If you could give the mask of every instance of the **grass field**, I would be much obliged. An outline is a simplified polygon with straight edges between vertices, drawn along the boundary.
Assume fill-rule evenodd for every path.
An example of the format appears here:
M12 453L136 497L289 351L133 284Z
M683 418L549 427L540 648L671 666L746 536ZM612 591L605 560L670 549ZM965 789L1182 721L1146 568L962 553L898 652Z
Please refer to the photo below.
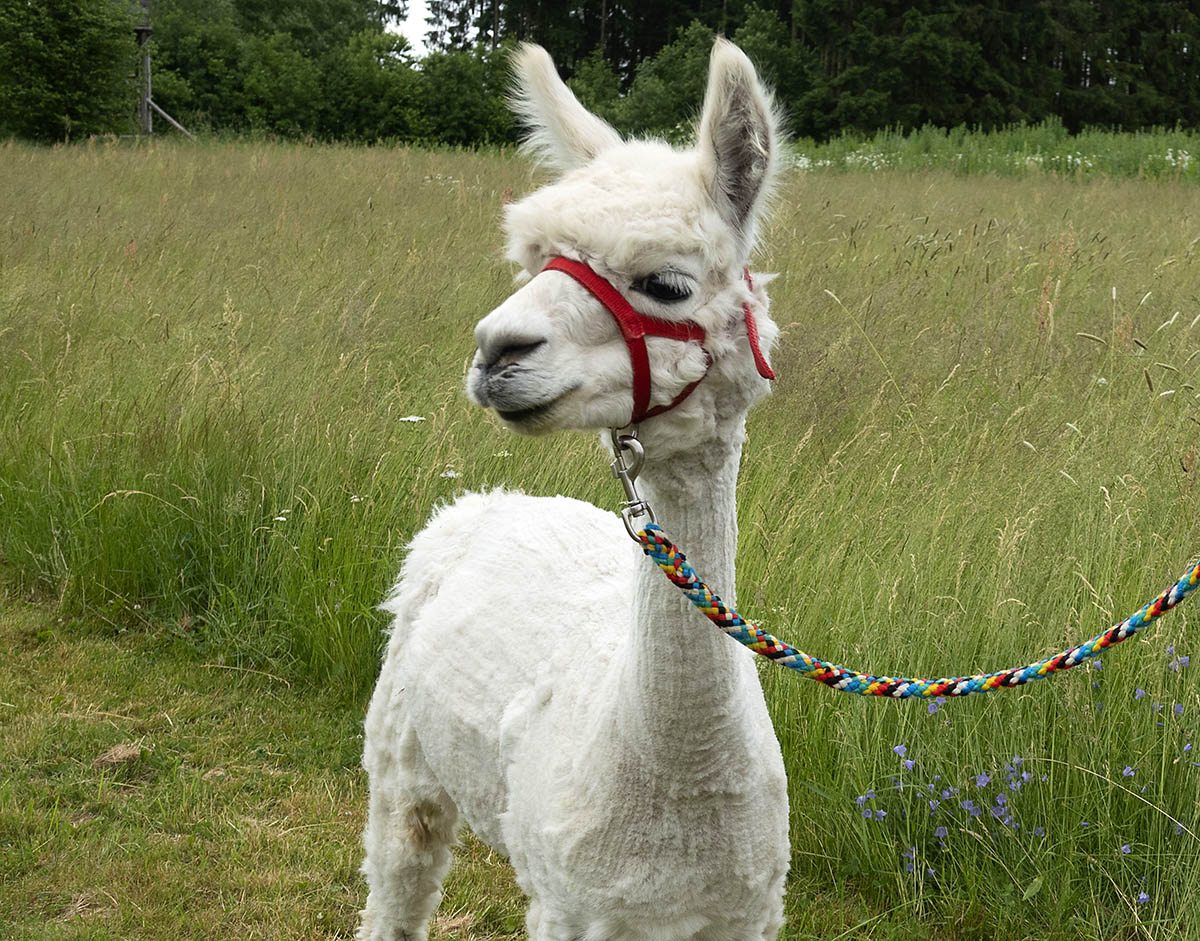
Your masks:
M158 694L98 666L112 656L149 671L160 648L180 698L212 696L219 675L258 718L283 714L313 738L312 789L327 772L333 803L298 798L287 826L327 826L330 812L358 812L357 726L373 677L382 624L374 608L430 507L462 490L504 485L616 505L619 494L590 438L514 439L466 402L460 390L474 323L512 288L496 225L503 202L537 184L526 163L502 155L234 144L0 148L0 557L13 593L54 601L53 646L41 648L93 709L137 718L109 740L64 721L33 722L42 694L0 693L13 774L0 789L0 902L29 938L73 903L69 890L33 910L28 900L94 866L106 847L139 847L176 814L183 832L215 808L199 768L220 764L221 726L191 739L186 763L165 746L136 759L157 773L138 798L157 808L78 840L71 817L110 797L91 762L109 745L168 734L146 705ZM1048 655L1125 617L1181 573L1200 545L1196 479L1200 348L1200 196L1188 181L885 170L873 174L795 173L786 183L756 268L775 272L772 312L783 328L776 393L752 415L740 493L739 599L744 613L809 652L868 672L939 675L997 669ZM858 701L772 671L763 675L791 778L793 862L787 938L1184 938L1200 932L1200 760L1192 750L1200 707L1189 659L1196 615L1184 607L1095 664L1030 688L941 704ZM273 841L254 844L252 866L226 865L215 852L251 853L221 826L179 872L223 866L230 883L212 898L132 896L111 919L54 921L46 937L129 937L128 905L166 907L141 936L199 937L239 905L292 907L268 938L344 933L358 896L356 822L348 817L336 848L299 862ZM461 937L506 937L520 904L486 875L457 885L449 913L496 911ZM0 617L14 670L29 672L42 628L10 605ZM244 812L273 795L278 783L259 777L238 785ZM269 727L235 746L271 748ZM287 879L302 868L308 889L290 892ZM98 911L111 907L101 892L81 892Z
M0 647L7 653L0 719L0 916L3 938L30 941L43 938L210 939L349 937L362 903L358 842L365 816L366 783L358 769L362 740L360 719L338 699L262 671L226 668L159 634L133 632L115 638L85 622L67 623L50 608L0 595ZM467 839L456 850L457 862L433 936L435 941L512 938L524 920L510 869L478 842Z
M1049 173L1079 181L1112 178L1125 178L1196 182L1200 177L1200 134L1187 128L1159 128L1133 133L1117 133L1091 128L1073 136L1054 118L1035 125L1016 125L987 131L958 128L944 129L929 126L906 134L896 130L883 130L867 139L849 134L823 142L804 140L795 142L795 163L801 169L831 169L855 172L881 170L943 170L959 175L991 175L1019 177Z

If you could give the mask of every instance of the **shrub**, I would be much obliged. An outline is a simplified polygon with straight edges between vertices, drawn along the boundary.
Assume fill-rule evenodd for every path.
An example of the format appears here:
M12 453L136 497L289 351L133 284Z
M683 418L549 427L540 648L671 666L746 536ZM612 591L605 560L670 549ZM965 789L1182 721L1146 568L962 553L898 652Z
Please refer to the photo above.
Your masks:
M47 0L37 3L6 0L0 6L0 75L0 133L41 141L56 141L96 134L131 130L136 98L132 77L136 67L136 47L132 7L112 0Z

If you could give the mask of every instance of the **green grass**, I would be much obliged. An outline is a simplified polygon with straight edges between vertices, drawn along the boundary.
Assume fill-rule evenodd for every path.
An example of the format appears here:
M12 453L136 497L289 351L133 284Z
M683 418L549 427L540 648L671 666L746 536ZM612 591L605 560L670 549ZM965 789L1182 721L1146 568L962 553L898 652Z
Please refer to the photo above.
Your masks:
M5 683L0 701L0 910L5 939L300 938L351 936L365 894L357 870L366 796L365 780L359 769L361 722L337 700L265 672L223 668L180 641L152 633L128 632L115 637L8 596L0 597L0 646L5 652ZM433 937L505 940L522 924L523 910L509 870L469 838L456 849L457 862Z
M894 130L880 131L868 139L847 134L823 143L800 139L795 146L795 164L802 169L834 169L848 171L871 171L884 169L945 170L960 175L1038 176L1048 174L1075 180L1121 177L1181 181L1200 181L1200 133L1180 127L1122 134L1093 128L1071 136L1056 118L1034 125L1020 124L990 131L972 130L962 126L948 129L929 126L907 134Z
M61 616L90 626L55 629L64 649L137 636L130 664L167 640L212 666L187 676L240 678L248 705L281 685L246 669L287 679L296 698L330 710L316 768L336 754L347 783L383 625L374 609L431 506L461 490L504 485L616 505L619 495L591 438L513 439L460 393L474 323L512 290L497 225L503 201L536 185L528 165L501 155L239 144L4 148L0 213L0 558L19 589L56 600ZM874 174L796 173L785 184L757 268L776 272L772 312L782 327L776 394L752 415L740 494L739 596L744 613L808 652L871 673L938 675L1004 668L1055 652L1126 616L1182 572L1200 543L1196 458L1200 259L1193 188L1181 179L974 175L942 170L885 170ZM794 858L788 938L1186 938L1200 920L1200 769L1192 745L1200 706L1189 665L1194 614L1185 606L1102 660L1058 679L939 707L841 697L778 671L763 673L791 779ZM321 897L295 905L279 935L304 934L320 909L345 926L358 892L355 845L309 868ZM448 913L472 913L500 938L520 904L483 878L455 890ZM4 813L25 813L40 773L43 804L58 785L35 760L9 781ZM70 767L83 773L103 743L88 741ZM269 906L270 893L245 874L241 892ZM359 807L362 783L345 784L342 800ZM1003 817L989 810L1015 775ZM254 859L287 870L272 845ZM58 728L29 749L52 754ZM87 679L98 700L111 678ZM322 820L312 804L294 819Z

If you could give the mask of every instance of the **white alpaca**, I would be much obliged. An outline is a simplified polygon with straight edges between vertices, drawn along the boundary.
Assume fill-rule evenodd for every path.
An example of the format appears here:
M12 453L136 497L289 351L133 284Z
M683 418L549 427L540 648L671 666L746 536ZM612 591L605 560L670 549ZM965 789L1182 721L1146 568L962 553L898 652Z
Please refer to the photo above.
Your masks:
M532 941L741 941L775 938L781 928L784 882L789 860L785 774L750 653L707 623L630 540L619 517L576 500L497 492L467 495L438 513L415 539L387 608L395 616L391 638L366 721L365 765L370 777L369 818L364 837L369 889L359 939L424 939L452 856L449 849L460 814L481 839L509 856L530 903L526 924ZM716 589L734 600L735 488L747 410L769 387L756 369L743 303L751 306L767 349L777 336L760 280L752 289L743 274L762 204L774 177L778 145L775 116L750 63L736 46L717 40L695 150L680 152L658 142L628 142L578 103L538 46L517 51L518 111L532 128L531 145L563 175L507 210L508 253L532 279L480 323L467 393L520 433L619 428L630 423L635 371L612 314L572 276L543 267L557 256L589 264L643 314L704 327L705 342L652 337L647 341L653 405L669 405L689 384L702 379L686 400L639 425L647 457L640 481L659 521Z

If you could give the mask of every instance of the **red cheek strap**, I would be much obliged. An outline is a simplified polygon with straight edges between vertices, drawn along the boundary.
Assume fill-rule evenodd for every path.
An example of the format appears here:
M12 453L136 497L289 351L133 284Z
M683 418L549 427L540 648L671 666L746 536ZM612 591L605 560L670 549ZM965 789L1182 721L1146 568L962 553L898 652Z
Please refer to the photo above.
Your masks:
M748 302L743 302L743 308L744 318L748 337L757 371L762 378L772 380L776 378L761 349L757 324ZM753 291L753 285L748 267L744 271L744 278L750 290Z
M633 410L628 424L632 425L676 407L692 393L704 376L688 385L669 403L649 408L651 392L650 368L645 342L645 336L663 337L684 342L698 342L702 347L707 337L704 328L692 321L677 322L663 320L639 313L612 284L584 263L560 256L551 259L542 270L554 270L568 275L590 292L612 315L628 348L632 367L633 389ZM774 376L760 349L757 326L747 302L742 307L758 374L772 380ZM705 376L712 364L711 357L705 349L706 364ZM751 287L748 269L744 277Z

